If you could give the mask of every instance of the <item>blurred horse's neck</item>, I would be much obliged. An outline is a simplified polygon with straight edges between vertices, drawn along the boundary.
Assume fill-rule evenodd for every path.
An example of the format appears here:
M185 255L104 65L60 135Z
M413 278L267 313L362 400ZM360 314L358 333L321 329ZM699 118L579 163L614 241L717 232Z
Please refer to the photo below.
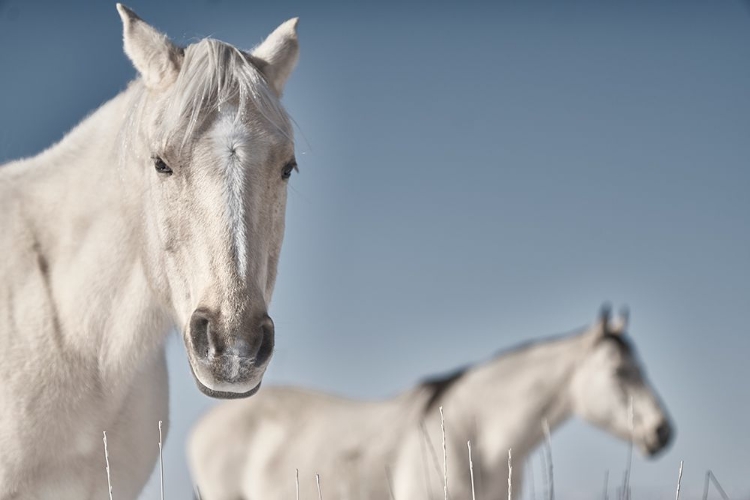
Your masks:
M585 333L538 343L503 355L468 372L461 390L467 395L460 400L472 406L470 412L474 414L475 424L472 432L480 442L485 464L490 467L507 459L508 448L512 448L514 457L520 462L544 440L544 425L552 432L572 415L569 385L585 346Z

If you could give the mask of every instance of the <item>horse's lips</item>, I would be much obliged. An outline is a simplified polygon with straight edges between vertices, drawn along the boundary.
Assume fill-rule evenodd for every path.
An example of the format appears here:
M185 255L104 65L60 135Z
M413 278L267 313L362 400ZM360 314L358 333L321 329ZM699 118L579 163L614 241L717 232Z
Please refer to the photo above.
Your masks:
M202 383L197 376L190 361L189 360L188 364L197 386L201 392L210 397L218 399L240 399L249 397L257 393L261 386L262 380L252 389L243 393L238 393L226 391L217 391L209 388Z
M194 376L197 385L200 391L206 395L213 398L220 399L239 399L246 398L252 396L257 393L261 386L261 382L254 388L244 393L239 393L220 391L215 391L207 387L199 381L197 377Z

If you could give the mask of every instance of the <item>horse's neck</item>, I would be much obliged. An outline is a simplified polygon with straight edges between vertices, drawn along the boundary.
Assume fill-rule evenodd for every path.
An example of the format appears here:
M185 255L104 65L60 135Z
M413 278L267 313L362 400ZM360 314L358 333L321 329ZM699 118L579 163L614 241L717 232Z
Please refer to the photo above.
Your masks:
M461 391L461 405L470 405L473 422L468 423L468 434L478 442L486 466L507 461L508 448L512 448L514 459L520 462L544 440L544 422L552 430L564 423L571 415L572 410L568 387L573 373L585 350L586 338L585 333L566 338L537 344L519 351L503 356L469 371Z
M141 215L129 194L138 190L132 186L126 188L119 160L121 130L134 92L132 87L105 104L82 122L57 144L33 158L10 165L10 184L20 198L34 241L34 250L43 262L50 285L50 299L60 324L56 333L68 348L81 357L98 363L101 373L125 377L128 363L137 366L137 358L152 348L145 336L149 328L164 327L163 321L152 308L148 284L142 271L137 250L141 236L139 226Z

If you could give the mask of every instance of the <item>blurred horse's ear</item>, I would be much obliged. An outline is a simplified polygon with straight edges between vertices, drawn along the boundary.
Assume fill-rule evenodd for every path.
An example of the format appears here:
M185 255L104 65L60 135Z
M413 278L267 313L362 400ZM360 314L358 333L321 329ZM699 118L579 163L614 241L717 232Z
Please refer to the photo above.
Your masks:
M615 335L619 335L624 334L627 330L629 322L629 309L627 306L623 306L620 310L618 317L614 320L610 324L608 333Z
M263 74L271 87L277 95L281 96L286 82L296 65L299 55L299 47L297 35L298 18L294 18L285 22L275 29L262 43L252 50L251 55L258 68Z
M174 44L164 35L138 17L132 10L118 2L117 9L123 24L123 31L124 51L140 74L146 86L153 89L159 89L166 88L174 82L179 72L183 57L183 50Z
M607 334L609 332L611 313L612 308L610 302L606 302L601 305L597 321L595 327L597 331L597 334L602 336Z

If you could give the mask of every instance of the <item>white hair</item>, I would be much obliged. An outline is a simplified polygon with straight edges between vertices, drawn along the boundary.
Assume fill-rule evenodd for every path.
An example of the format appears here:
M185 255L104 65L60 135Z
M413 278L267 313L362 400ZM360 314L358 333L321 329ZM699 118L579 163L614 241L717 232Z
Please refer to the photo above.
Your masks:
M221 110L222 106L231 104L238 110L234 120L250 119L245 113L250 105L280 133L287 137L292 136L290 119L276 95L257 66L263 63L233 46L215 39L207 38L185 48L180 71L172 86L160 127L163 131L162 142L170 142L182 149L206 121L208 117ZM146 87L141 84L136 92L128 120L131 130L138 130L144 112L143 99ZM127 147L130 138L123 136L123 146Z

